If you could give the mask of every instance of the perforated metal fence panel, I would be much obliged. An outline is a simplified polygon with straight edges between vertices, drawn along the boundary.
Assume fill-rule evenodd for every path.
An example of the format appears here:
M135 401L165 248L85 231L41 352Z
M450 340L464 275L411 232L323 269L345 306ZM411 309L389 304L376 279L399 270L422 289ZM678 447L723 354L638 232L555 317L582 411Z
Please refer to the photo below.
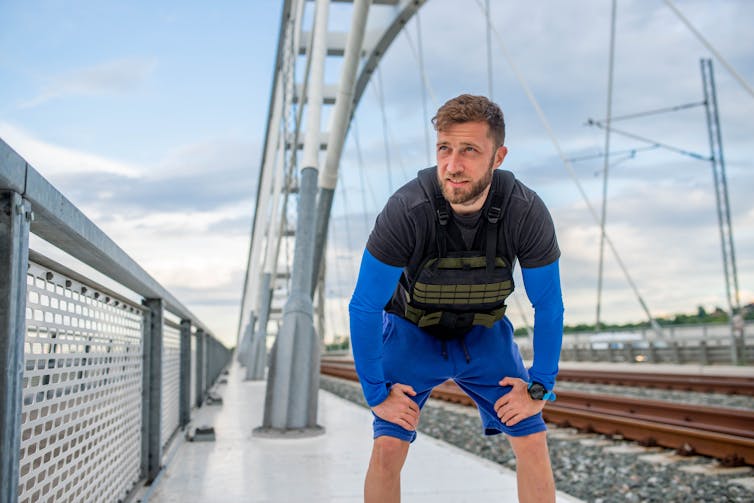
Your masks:
M142 398L142 311L140 306L99 291L95 288L31 262L27 279L25 361L23 392L19 501L91 502L122 501L140 479Z
M161 417L161 438L162 446L165 447L179 426L179 418L180 355L180 331L177 325L166 322L163 326L162 371L162 394Z

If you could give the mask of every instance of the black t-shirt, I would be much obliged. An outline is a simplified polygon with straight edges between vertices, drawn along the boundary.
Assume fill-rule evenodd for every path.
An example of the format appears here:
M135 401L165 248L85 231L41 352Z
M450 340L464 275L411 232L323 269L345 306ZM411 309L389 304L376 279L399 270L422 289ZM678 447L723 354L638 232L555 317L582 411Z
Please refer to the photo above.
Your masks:
M366 246L371 255L386 264L404 268L396 293L386 307L389 311L400 313L404 311L403 300L405 296L400 294L400 290L406 288L412 278L407 277L412 269L429 257L437 255L437 224L433 206L416 177L396 191L378 216ZM494 176L499 177L498 183L506 197L503 203L504 213L498 225L497 254L511 266L517 259L522 267L529 268L545 266L557 260L560 255L552 219L545 205L538 195L515 178L510 171L496 170ZM469 249L469 223L473 224L473 217L452 215L448 226L455 226L466 243L465 248ZM479 227L487 218L481 218L490 201L489 195L475 225ZM434 183L438 184L435 176Z

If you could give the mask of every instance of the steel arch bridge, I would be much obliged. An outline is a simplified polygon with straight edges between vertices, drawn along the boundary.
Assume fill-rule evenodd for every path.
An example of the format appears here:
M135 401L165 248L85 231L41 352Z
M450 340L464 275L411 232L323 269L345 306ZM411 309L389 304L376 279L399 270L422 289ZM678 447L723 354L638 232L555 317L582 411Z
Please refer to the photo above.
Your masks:
M270 322L277 321L278 329L270 358L264 421L260 433L295 431L319 432L316 422L319 343L317 333L323 334L324 298L324 252L341 155L353 114L372 76L389 47L427 0L284 0L263 150L237 336L238 358L246 367L247 379L263 379L267 361L266 344ZM336 31L330 21L331 5L336 3L339 15L347 11L351 23L348 32ZM652 317L624 267L623 272L650 321ZM335 84L325 82L326 70L339 67L340 75ZM568 163L553 137L553 141L567 169ZM732 259L732 237L728 231L730 255ZM329 115L329 124L323 128L323 118ZM608 240L613 253L620 262L617 251ZM731 276L734 282L736 277L734 264ZM665 2L675 10L670 0ZM724 260L726 243L723 239Z
M239 360L245 365L248 379L263 379L267 360L266 345L268 323L277 319L281 322L270 360L265 418L261 431L306 430L316 434L316 404L319 344L314 326L315 310L321 329L324 297L323 254L341 154L352 115L374 71L388 48L425 0L357 0L339 3L351 10L351 25L347 32L333 30L328 22L331 0L286 0L283 6L252 231L238 332ZM329 57L328 65L340 63L340 78L337 84L325 84L325 60ZM322 128L323 107L331 107L329 128ZM288 218L290 205L295 204L292 194L298 194L295 223ZM293 258L281 253L282 244L295 243ZM272 307L285 301L284 309Z

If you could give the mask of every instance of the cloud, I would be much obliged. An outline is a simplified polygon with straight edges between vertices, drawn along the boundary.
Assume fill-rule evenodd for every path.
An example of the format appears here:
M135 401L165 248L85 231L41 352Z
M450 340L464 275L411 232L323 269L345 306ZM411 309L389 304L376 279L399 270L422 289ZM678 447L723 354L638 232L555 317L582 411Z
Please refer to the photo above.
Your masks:
M193 212L210 212L219 208L239 206L245 210L239 215L229 215L216 225L236 227L252 212L258 174L258 145L251 141L232 137L209 140L175 149L153 165L136 164L57 145L40 139L12 124L0 122L0 136L26 160L75 204L85 209L88 214L96 214L104 221L117 218L120 213L127 214L131 217L170 212L189 214Z
M130 59L121 59L103 63L93 66L82 68L63 74L50 77L39 94L32 98L19 104L19 108L32 108L57 99L77 95L93 95L124 94L132 91L137 88L147 79L157 66L156 60Z
M137 166L130 163L111 159L107 157L49 143L38 138L18 126L5 122L0 122L0 136L10 145L30 164L47 177L68 176L88 176L94 173L113 175L127 179L133 179L139 177L142 170Z

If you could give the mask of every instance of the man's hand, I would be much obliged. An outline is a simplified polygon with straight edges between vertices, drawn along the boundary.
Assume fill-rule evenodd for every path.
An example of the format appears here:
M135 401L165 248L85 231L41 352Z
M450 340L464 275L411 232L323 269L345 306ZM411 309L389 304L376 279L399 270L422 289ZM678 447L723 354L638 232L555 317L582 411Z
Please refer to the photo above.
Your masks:
M519 422L542 411L546 402L545 400L535 400L530 397L527 390L528 386L527 382L519 378L506 377L498 383L502 386L511 386L512 388L509 392L496 401L494 407L501 422L508 426L514 426Z
M391 387L388 397L383 402L376 406L372 407L373 412L382 419L396 424L410 431L414 431L418 424L420 412L419 406L408 396L416 396L416 393L411 386L397 383Z

